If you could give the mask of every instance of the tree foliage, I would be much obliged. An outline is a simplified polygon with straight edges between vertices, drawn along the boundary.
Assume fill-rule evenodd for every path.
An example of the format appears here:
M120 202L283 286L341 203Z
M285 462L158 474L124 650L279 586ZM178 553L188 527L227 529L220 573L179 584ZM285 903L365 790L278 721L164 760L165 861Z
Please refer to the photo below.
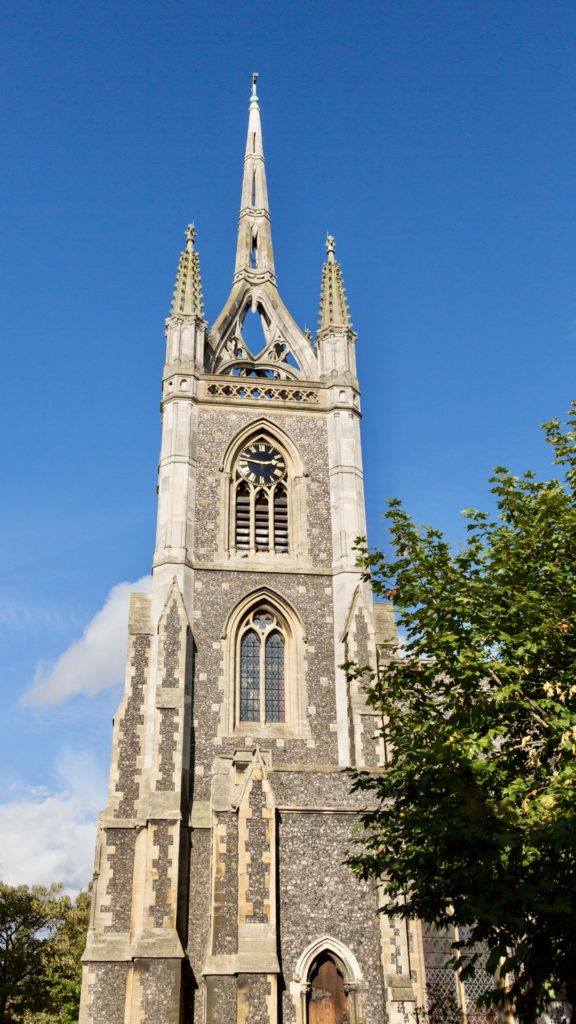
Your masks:
M360 562L376 593L394 602L403 643L378 675L370 677L367 699L381 713L384 738L394 754L379 774L355 772L354 788L367 791L375 809L365 814L351 863L360 876L382 879L392 913L425 920L441 927L458 926L466 938L456 950L455 965L463 976L473 971L480 942L488 955L487 969L504 980L488 998L510 1001L521 1021L532 1022L553 997L576 1000L576 402L564 429L557 420L543 426L561 478L538 483L531 471L519 478L500 466L490 480L496 506L494 515L466 509L467 541L454 551L437 529L417 526L398 501L389 501L390 555L362 547Z
M85 943L89 917L90 897L86 892L80 893L74 901L62 893L62 886L54 885L49 888L20 886L14 887L0 882L0 1024L19 1022L27 1024L73 1024L78 1018L81 974L81 957Z

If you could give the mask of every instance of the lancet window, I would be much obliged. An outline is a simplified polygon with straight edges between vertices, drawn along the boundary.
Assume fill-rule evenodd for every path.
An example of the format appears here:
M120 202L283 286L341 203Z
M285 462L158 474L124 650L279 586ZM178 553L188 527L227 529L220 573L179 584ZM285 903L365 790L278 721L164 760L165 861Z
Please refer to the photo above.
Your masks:
M238 658L239 662L239 721L264 724L285 722L285 667L286 637L285 630L276 615L265 607L255 611L248 617L239 632Z
M234 467L232 484L233 492L233 528L234 546L237 551L257 553L262 552L285 553L289 551L289 528L287 474L287 466L285 456L276 445L264 435L259 435L246 445L239 454Z

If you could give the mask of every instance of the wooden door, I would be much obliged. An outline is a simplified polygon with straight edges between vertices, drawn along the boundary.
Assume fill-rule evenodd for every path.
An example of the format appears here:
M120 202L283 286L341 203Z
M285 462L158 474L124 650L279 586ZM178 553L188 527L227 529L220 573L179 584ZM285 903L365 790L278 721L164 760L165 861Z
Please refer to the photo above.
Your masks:
M348 1024L348 998L345 992L342 975L333 960L327 954L318 959L313 969L310 980L311 984L308 1007L308 1024Z

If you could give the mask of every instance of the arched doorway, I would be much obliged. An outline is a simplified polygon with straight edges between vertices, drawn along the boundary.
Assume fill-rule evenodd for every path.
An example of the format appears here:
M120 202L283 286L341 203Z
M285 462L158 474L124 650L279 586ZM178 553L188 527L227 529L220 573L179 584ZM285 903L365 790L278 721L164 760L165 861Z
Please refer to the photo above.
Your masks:
M345 987L342 967L331 953L325 951L315 961L310 971L307 1004L307 1024L349 1024L349 1014L348 997Z

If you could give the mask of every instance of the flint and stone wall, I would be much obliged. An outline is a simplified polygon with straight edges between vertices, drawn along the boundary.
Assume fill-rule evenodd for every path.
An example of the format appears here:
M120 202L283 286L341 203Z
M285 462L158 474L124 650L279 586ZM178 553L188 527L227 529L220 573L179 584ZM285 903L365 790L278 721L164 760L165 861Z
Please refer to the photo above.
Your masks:
M265 417L291 445L290 554L248 556L227 550L230 477L225 475L231 440L251 425L262 430L262 410L197 408L188 448L196 463L193 512L194 564L176 566L172 590L164 563L151 599L141 595L133 605L126 693L116 721L109 807L101 820L93 926L86 956L81 1021L85 1024L305 1024L306 978L300 974L307 951L326 937L349 956L350 1024L399 1024L413 1003L410 950L377 915L377 893L358 882L343 862L362 803L339 768L352 757L358 764L374 765L383 759L375 719L366 707L360 686L347 690L337 666L345 657L375 663L375 639L371 603L352 568L339 563L340 583L335 587L330 449L339 446L323 415L274 410ZM260 592L292 618L286 685L292 719L273 728L238 726L234 712L236 640L231 623L234 610ZM162 480L168 504L170 481Z

